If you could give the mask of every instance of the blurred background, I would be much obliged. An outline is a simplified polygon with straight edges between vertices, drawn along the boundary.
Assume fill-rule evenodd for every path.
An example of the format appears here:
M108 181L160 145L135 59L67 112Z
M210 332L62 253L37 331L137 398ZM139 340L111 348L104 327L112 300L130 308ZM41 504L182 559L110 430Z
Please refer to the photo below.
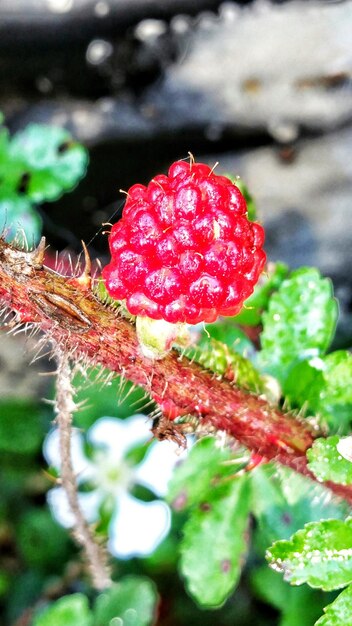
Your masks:
M336 347L347 345L352 336L352 218L352 1L259 1L223 2L217 0L0 0L0 107L11 135L33 122L64 127L90 151L87 175L71 193L54 202L39 204L45 234L52 250L81 253L81 239L88 243L92 257L107 260L107 242L100 224L118 219L123 206L123 191L136 182L146 183L157 173L166 172L170 163L192 152L197 160L217 165L217 172L240 176L253 194L267 233L266 249L270 260L283 260L291 266L314 265L332 279L341 308ZM24 340L1 336L0 393L5 402L12 397L15 387L17 399L29 404L47 393L47 381L36 373L43 370L43 361L25 368ZM247 596L240 590L238 597L245 615ZM42 423L49 424L50 418L44 415Z
M137 182L147 182L155 173L165 171L171 162L192 152L198 161L219 162L218 171L241 176L255 198L267 232L268 258L286 261L293 267L313 263L333 279L344 307L351 304L350 266L352 259L350 206L352 167L350 158L352 105L351 75L352 57L352 5L351 1L227 2L209 0L2 0L0 8L0 109L12 134L33 121L65 127L90 150L90 162L85 180L59 202L41 207L45 232L53 248L80 250L80 240L91 241L92 254L106 255L106 238L97 232L103 222L118 216L124 199L120 191Z

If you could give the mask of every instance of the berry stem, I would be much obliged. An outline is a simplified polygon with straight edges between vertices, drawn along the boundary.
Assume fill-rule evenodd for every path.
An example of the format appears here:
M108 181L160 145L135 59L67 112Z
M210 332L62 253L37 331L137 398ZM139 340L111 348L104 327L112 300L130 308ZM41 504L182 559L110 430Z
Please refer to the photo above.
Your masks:
M143 387L160 406L164 414L171 419L177 416L189 414L196 416L202 425L212 431L225 431L254 452L288 466L305 475L314 478L307 468L306 451L313 444L314 434L307 423L282 412L260 397L246 392L225 380L219 380L210 372L172 350L164 359L152 361L141 354L134 325L122 317L113 309L97 300L91 291L81 289L77 281L71 281L44 267L40 269L32 263L33 252L21 252L0 239L0 298L5 310L13 310L19 323L32 323L37 326L72 359L83 358L92 365L101 365ZM336 493L352 503L352 487L326 483Z

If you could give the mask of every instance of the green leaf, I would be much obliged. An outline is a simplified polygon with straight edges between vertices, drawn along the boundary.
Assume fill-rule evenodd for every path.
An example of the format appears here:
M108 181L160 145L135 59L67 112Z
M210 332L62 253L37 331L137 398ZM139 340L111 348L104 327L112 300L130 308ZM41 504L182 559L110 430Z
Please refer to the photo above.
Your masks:
M265 602L272 605L282 613L279 626L311 626L320 615L327 600L326 594L324 594L319 590L312 589L307 586L295 587L289 587L279 574L270 569L266 565L254 570L251 579L251 583L257 596Z
M192 359L215 373L226 377L245 389L253 391L257 393L264 391L265 387L260 375L250 361L233 350L226 345L215 339L203 337L197 346L187 348L185 354L188 358Z
M340 588L352 582L352 520L343 521L337 520L327 520L325 521L307 523L304 528L295 533L289 541L279 541L273 544L267 552L267 559L272 567L284 574L284 578L292 584L297 585L307 583L314 588L319 587L326 591Z
M11 169L10 178L14 190L20 190L34 202L52 201L60 197L62 193L73 188L84 175L86 171L88 160L88 155L86 149L74 141L69 132L62 128L35 124L30 124L24 130L17 133L10 142L7 163L7 172ZM5 169L0 165L0 173Z
M40 447L42 439L42 430L37 407L33 404L29 402L17 400L1 402L0 421L0 451L10 452L22 454L30 454L36 452Z
M316 623L315 626L347 626L352 624L352 586L349 586L337 597L333 603L324 608L325 615L320 618Z
M320 481L331 481L345 485L352 484L352 462L343 458L336 447L340 440L339 436L336 435L331 437L316 439L312 447L307 451L308 467ZM352 451L352 438L351 440L351 453Z
M271 295L278 290L281 284L288 274L288 267L282 263L269 263L265 272L262 273L252 295L246 300L240 313L231 319L237 323L249 326L258 326L261 322L263 312L267 310Z
M309 479L301 476L289 468L277 467L272 464L267 464L258 467L250 473L252 501L251 509L258 523L258 540L264 549L274 541L278 539L287 539L295 532L308 522L320 520L324 518L334 517L343 519L348 513L348 506L332 497L323 486L314 483Z
M214 437L205 437L197 442L190 450L185 460L176 467L168 487L167 501L178 511L191 507L209 497L214 497L214 488L222 484L222 479L234 474L238 468L243 465L243 461L236 465L236 459L231 451L228 447L220 446ZM233 459L234 463L228 463Z
M33 626L94 626L93 617L89 609L88 601L87 597L80 593L62 597L53 604L34 620Z
M210 502L204 502L196 509L192 513L184 527L184 538L182 542L180 567L190 594L202 607L215 608L221 606L234 589L239 579L243 560L247 545L246 538L246 532L248 523L249 503L248 483L246 475L233 480L222 492L217 499Z
M154 623L158 596L153 582L149 579L135 576L129 576L120 580L120 582L114 585L106 592L99 595L96 601L94 611L94 626L138 626L148 626Z
M329 279L322 278L316 268L302 268L293 272L289 278L283 281L278 291L271 297L268 309L263 315L263 332L261 336L262 350L259 355L261 364L265 370L275 376L282 384L285 380L290 370L298 361L322 355L328 347L333 337L338 311L337 303L333 297L331 283Z
M297 365L291 371L285 384L284 391L287 398L291 405L301 406L305 404L308 410L318 417L320 423L326 424L332 429L337 430L340 434L349 432L352 419L352 354L344 350L340 350L319 358L314 358Z

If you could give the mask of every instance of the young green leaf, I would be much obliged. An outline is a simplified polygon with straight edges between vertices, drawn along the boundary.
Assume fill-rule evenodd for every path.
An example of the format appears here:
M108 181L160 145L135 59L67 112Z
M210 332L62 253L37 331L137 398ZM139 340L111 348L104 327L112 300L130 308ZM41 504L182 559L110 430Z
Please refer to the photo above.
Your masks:
M10 142L8 153L8 169L12 169L11 176L15 189L28 196L32 201L37 202L56 200L64 192L72 189L85 174L88 161L88 156L85 148L73 140L69 132L62 128L35 124L30 124L24 130L17 133Z
M340 440L339 436L336 435L331 437L316 439L312 447L307 451L308 467L320 481L331 481L345 485L352 484L352 463L341 456L338 450L337 446ZM352 451L352 443L351 445L351 453Z
M313 588L319 587L326 591L340 588L352 582L352 520L343 521L339 520L327 520L323 521L307 523L305 527L294 534L290 540L276 541L267 552L267 558L271 567L284 574L284 578L292 584L297 585L308 583Z
M334 332L338 311L337 303L333 297L331 284L329 280L321 277L318 270L314 268L302 268L293 272L290 277L283 281L279 289L271 298L268 309L263 315L263 332L261 336L262 350L259 355L261 364L266 371L277 377L283 384L290 370L298 361L323 354L329 346Z
M352 586L350 585L336 598L334 602L328 605L324 610L325 615L322 616L315 624L315 626L347 626L352 624Z
M224 488L218 498L209 502L204 501L191 515L184 527L184 537L181 547L181 560L180 565L182 574L186 580L186 585L190 594L202 607L215 608L221 606L234 589L239 579L243 560L247 545L246 538L246 532L248 524L249 498L247 475L235 479Z
M120 624L124 626L149 626L154 623L158 596L154 585L152 581L146 578L134 576L130 576L122 579L105 592L99 595L96 601L94 609L94 626L114 626Z
M231 451L229 447L220 446L214 437L205 437L197 442L190 450L185 460L177 466L170 481L167 498L168 502L178 511L191 507L205 499L214 497L214 489L221 484L222 479L234 474L238 468L243 465L243 461L236 465L236 459ZM234 462L231 464L232 457Z
M33 626L94 626L93 617L89 609L88 598L81 593L77 593L72 595L62 597L34 619Z

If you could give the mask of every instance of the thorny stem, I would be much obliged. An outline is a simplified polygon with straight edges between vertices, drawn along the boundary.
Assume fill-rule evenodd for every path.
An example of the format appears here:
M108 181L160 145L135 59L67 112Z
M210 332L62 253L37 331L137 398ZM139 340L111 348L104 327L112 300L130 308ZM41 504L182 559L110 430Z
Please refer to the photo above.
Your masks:
M73 534L77 542L83 549L89 569L94 588L98 590L104 590L112 584L109 568L107 562L107 555L103 546L98 543L92 530L85 519L79 504L77 483L72 463L71 451L72 415L76 408L74 401L74 391L72 385L72 372L68 355L58 347L54 346L54 354L57 364L56 389L56 397L55 408L57 415L56 419L59 431L59 442L61 466L61 483L66 495L69 506L75 520Z
M15 312L18 323L29 323L38 328L66 354L73 360L81 359L89 365L101 365L143 387L159 405L163 413L171 419L177 416L190 414L196 417L201 427L211 432L224 431L254 452L270 460L274 460L316 480L307 467L306 452L320 433L314 433L308 423L285 413L259 396L250 394L226 380L220 380L211 373L173 351L162 360L154 361L144 358L140 351L134 326L109 306L104 306L92 293L89 281L65 278L42 266L43 248L29 252L20 251L0 239L0 297L5 309ZM352 486L324 483L336 493L352 503Z

